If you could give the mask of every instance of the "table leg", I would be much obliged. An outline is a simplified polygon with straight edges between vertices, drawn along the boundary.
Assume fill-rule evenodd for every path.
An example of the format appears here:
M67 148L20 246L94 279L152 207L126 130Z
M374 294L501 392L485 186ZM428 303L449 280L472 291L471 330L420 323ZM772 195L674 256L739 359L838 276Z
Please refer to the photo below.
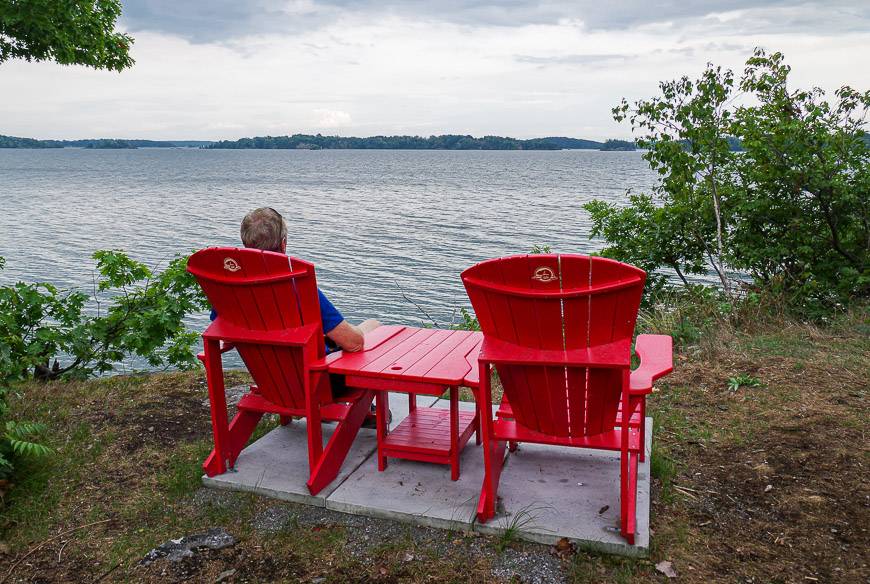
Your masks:
M384 453L384 442L388 433L387 414L389 410L389 392L385 391L378 391L376 395L376 427L378 455L378 471L384 471L387 466L387 458Z
M416 394L412 393L408 393L409 407L409 413L414 412L416 409Z
M459 425L459 410L458 387L453 385L450 389L450 452L451 480L455 481L459 479L460 466L459 459L460 451L458 443Z

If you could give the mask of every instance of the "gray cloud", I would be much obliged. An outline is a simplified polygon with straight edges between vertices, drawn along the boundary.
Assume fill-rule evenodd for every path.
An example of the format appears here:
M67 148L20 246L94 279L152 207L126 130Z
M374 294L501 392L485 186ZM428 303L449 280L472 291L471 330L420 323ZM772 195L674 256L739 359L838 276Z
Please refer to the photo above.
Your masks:
M610 65L636 59L638 55L622 54L566 54L568 55L547 56L525 55L515 55L513 59L517 62L543 66L552 65L576 65L599 66Z
M798 0L730 0L715 2L707 0L671 0L656 2L645 0L498 0L255 0L124 0L124 22L131 31L148 30L178 35L194 42L216 42L253 34L293 34L318 28L336 21L343 16L381 18L391 15L417 20L443 21L466 26L516 26L554 24L566 21L582 23L588 30L620 30L649 24L690 22L712 14L745 9L777 9L766 18L764 13L750 20L731 22L730 26L748 31L813 30L829 32L868 28L870 20L870 4L861 1L833 0L815 3Z
M279 34L292 34L319 27L333 21L341 11L336 7L325 4L316 4L309 10L302 4L294 11L294 5L286 0L123 0L122 20L131 32L150 31L172 34L196 43L217 42L254 34L274 33Z

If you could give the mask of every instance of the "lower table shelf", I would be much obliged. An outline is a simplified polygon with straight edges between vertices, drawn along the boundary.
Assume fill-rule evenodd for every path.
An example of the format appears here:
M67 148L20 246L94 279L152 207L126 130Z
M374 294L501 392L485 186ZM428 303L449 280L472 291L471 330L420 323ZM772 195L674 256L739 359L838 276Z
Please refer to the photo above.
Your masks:
M451 413L449 409L435 408L416 408L393 430L385 437L380 445L379 467L383 470L388 457L451 465L451 475L453 480L457 480L459 475L458 455L477 428L477 420L475 412L458 411L458 426L456 434L456 447L454 452L451 437Z

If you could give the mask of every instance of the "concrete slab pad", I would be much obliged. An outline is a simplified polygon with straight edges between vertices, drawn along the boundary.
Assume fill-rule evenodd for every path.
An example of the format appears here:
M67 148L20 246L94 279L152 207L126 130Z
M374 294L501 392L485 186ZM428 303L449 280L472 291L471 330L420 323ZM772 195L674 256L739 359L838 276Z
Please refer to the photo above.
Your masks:
M513 525L519 538L551 545L564 536L585 548L632 556L646 556L649 550L650 457L652 420L648 417L646 444L648 450L646 461L638 466L637 533L634 546L629 546L619 533L619 453L522 443L517 451L510 454L503 469L498 491L502 506L497 516L485 524L475 523L474 531L497 536Z
M236 472L202 480L207 486L256 493L276 498L323 507L351 514L390 519L426 526L499 535L514 522L519 538L551 545L564 536L586 548L633 556L646 556L649 550L650 460L652 419L647 418L647 460L639 466L636 546L629 546L619 534L619 474L618 453L547 446L524 443L506 461L499 488L501 502L500 513L487 524L477 523L474 517L483 475L482 451L472 440L462 452L460 481L451 481L449 466L391 459L385 473L377 472L376 439L373 430L362 430L336 480L315 498L309 495L304 483L307 479L307 453L304 421L295 421L288 427L277 428L244 450L239 458ZM407 395L391 393L390 400L394 426L407 416ZM449 407L449 401L420 397L417 407ZM333 424L323 424L325 438L331 434ZM463 410L475 408L472 402L459 402Z
M306 421L294 420L290 425L276 428L243 450L236 462L235 471L213 477L203 476L203 484L210 487L255 493L283 500L319 506L324 506L326 497L337 487L376 450L376 435L374 430L361 429L344 462L337 478L316 496L311 496L305 484L308 478L308 465ZM335 424L323 423L324 443L328 440L334 430Z
M253 492L280 499L322 506L325 498L358 466L377 449L374 430L362 429L349 454L337 479L314 498L310 495L306 486L308 467L306 425L305 420L298 420L285 427L277 428L244 450L240 455L236 465L236 472L230 472L214 477L203 476L203 484L212 487ZM393 417L390 427L394 429L408 414L408 394L391 393L389 401ZM418 407L429 407L439 399L435 396L417 396ZM334 428L333 423L323 423L324 443L328 440Z
M460 459L461 469L459 481L450 481L450 466L389 458L387 470L378 472L375 456L362 465L328 497L326 504L327 508L343 512L395 520L432 527L457 530L471 530L483 477L483 458L481 447L475 446L473 439L464 449Z

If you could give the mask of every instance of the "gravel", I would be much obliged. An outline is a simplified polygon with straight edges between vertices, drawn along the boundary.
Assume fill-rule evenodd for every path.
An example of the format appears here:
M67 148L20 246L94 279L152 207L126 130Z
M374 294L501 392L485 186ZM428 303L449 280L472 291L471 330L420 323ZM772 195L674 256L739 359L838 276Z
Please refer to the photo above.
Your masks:
M489 560L493 564L492 576L500 581L509 581L529 584L566 582L564 570L559 559L553 556L549 546L521 542L498 552L491 539L475 533L468 533L421 527L389 520L342 513L319 507L286 503L267 507L252 519L252 528L263 533L275 533L285 529L336 526L345 527L345 540L344 551L356 558L365 559L371 556L383 545L406 542L408 562L425 555L443 555L448 552L467 559L471 562L481 559Z

